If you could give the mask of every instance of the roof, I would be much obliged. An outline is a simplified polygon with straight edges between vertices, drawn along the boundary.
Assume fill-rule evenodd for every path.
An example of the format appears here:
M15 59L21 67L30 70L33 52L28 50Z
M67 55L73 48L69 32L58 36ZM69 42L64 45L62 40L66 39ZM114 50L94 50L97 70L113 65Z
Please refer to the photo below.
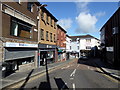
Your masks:
M58 21L48 10L44 7L40 8L43 10L50 16L57 22Z
M59 28L66 33L68 33L59 25L56 26Z
M95 37L88 34L89 35L85 35L75 36L70 36L70 37L73 41L77 39L78 38L82 39L83 38L93 38L98 40L100 39L95 38Z

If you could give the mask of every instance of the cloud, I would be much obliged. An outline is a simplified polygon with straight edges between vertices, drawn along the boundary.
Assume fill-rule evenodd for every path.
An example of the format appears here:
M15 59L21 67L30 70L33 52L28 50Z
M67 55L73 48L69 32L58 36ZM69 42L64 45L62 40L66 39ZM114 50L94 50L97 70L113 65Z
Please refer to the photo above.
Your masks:
M73 21L69 18L63 18L65 19L60 19L57 23L61 26L66 30L69 30L67 29L71 28L72 24Z
M105 12L98 12L94 14L91 14L90 9L89 10L88 6L91 0L85 0L85 2L82 2L76 3L78 13L79 12L77 17L75 18L78 25L77 29L75 29L75 32L78 33L91 33L96 32L97 28L96 30L96 24L100 17L104 16L105 14Z
M94 15L97 17L101 17L105 15L106 14L105 10L104 12L98 12Z
M95 25L97 21L97 18L96 17L91 15L90 13L83 12L81 13L80 13L78 17L76 17L77 22L79 26L78 27L76 30L76 32L89 33L95 31Z

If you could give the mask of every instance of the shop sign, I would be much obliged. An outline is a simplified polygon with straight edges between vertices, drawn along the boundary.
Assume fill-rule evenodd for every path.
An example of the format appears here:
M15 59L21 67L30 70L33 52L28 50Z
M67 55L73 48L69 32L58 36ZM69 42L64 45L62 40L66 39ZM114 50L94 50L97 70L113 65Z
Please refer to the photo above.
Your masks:
M113 52L113 47L106 47L106 50L112 52Z
M37 48L38 46L38 44L28 44L22 43L18 43L6 42L4 46L7 47L28 47Z

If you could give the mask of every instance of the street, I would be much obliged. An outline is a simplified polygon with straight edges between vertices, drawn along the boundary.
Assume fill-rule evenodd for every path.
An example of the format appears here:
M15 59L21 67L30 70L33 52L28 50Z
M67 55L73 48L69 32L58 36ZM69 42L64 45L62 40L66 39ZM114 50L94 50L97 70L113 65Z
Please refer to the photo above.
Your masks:
M103 72L101 71L96 67L95 66L94 62L91 60L84 61L75 59L74 61L69 64L67 64L62 67L60 67L52 71L48 71L47 68L48 68L46 65L46 73L42 75L39 77L33 78L35 79L25 81L22 85L17 87L20 88L30 88L34 89L38 88L40 89L47 88L47 89L49 88L50 90L54 88L61 89L72 89L74 90L78 88L118 88L118 83L107 77L105 77Z

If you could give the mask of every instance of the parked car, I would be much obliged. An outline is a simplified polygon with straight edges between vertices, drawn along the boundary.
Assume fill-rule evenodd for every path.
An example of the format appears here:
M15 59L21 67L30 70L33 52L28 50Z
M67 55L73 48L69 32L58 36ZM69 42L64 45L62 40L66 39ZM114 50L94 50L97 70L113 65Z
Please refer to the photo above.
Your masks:
M81 55L80 60L88 60L88 57L86 56L82 56Z

